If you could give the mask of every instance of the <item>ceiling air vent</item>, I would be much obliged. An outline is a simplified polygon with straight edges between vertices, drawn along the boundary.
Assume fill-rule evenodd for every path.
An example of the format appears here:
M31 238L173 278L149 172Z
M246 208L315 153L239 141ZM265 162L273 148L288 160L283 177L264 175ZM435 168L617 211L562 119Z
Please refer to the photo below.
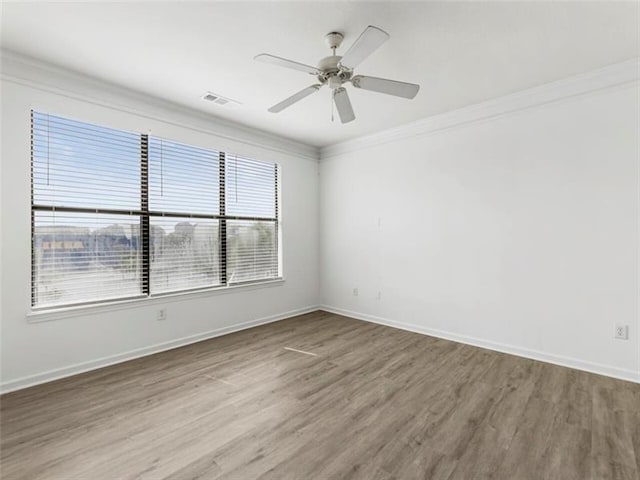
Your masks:
M228 106L232 107L240 104L241 103L231 99L211 92L206 92L202 97L202 99L208 102L223 106Z

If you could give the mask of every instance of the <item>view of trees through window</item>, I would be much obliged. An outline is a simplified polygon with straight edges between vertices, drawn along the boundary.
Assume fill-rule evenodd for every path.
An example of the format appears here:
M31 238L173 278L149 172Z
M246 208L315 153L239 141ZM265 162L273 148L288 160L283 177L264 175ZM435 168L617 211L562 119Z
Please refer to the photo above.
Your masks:
M278 278L278 168L276 164L247 159L145 135L102 127L43 113L32 112L32 302L34 307L48 307L145 296L183 290L213 287Z

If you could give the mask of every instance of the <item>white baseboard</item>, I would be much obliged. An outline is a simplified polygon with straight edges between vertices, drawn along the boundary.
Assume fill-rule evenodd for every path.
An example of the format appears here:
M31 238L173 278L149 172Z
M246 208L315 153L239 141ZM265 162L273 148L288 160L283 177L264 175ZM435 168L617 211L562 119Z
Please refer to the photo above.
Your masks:
M458 334L413 324L396 321L380 317L325 305L320 305L320 309L329 312L369 322L431 336L505 353L562 366L633 382L640 383L640 372L605 365L539 351L516 346Z
M277 314L205 332L176 339L114 355L72 365L4 382L0 386L0 393L3 394L90 371L142 357L195 343L216 337L300 315L316 311L320 308L316 305Z
M640 383L640 372L610 366L547 353L515 346L457 334L408 323L399 322L376 316L324 305L314 305L213 330L110 356L8 381L0 384L0 393L7 393L44 383L131 360L235 332L315 311L319 309L344 316L414 332L514 355L629 381Z

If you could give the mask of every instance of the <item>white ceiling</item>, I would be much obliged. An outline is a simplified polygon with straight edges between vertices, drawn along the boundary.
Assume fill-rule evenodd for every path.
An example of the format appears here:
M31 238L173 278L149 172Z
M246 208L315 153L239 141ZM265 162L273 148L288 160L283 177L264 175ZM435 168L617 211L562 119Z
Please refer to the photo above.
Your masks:
M237 2L23 3L2 3L2 44L5 48L219 116L315 146L324 146L632 58L640 56L638 3L588 2L408 2ZM348 88L357 119L347 126L330 120L329 89L325 89L279 114L267 113L267 108L315 81L310 75L252 61L255 54L266 52L311 64L331 53L322 41L325 33L335 30L344 33L343 52L370 23L390 32L391 39L356 69L356 73L384 77L421 84L421 91L413 101ZM241 101L243 105L230 109L206 103L199 98L207 90Z

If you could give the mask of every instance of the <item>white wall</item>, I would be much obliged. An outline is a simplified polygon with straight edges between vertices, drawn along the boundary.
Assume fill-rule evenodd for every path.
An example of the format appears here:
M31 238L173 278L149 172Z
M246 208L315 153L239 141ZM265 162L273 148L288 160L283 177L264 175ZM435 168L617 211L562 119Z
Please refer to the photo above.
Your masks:
M637 81L574 97L566 91L567 99L515 111L498 117L404 138L400 131L326 150L321 166L321 302L331 310L366 319L584 369L640 381L640 356L638 302L639 95ZM629 324L630 339L624 342L613 338L615 323Z
M0 354L0 387L5 391L312 309L322 300L326 308L365 319L629 379L640 381L640 354L638 302L638 161L640 154L638 135L638 82L599 90L600 81L589 78L562 84L552 94L535 92L500 103L467 109L465 115L429 119L436 128L415 125L326 149L318 188L317 152L312 148L200 114L57 69L11 57L2 61L2 157L0 165ZM126 128L278 162L282 165L284 283L267 287L239 289L221 294L195 294L44 318L28 316L30 291L29 158L29 108L37 108L118 128ZM613 340L614 323L630 325L629 341ZM169 318L161 323L154 319L159 308L167 308ZM615 85L620 75L606 81Z
M1 231L2 287L1 377L2 389L6 391L213 335L314 309L318 299L318 165L315 151L286 140L226 124L219 124L203 115L193 115L169 105L102 85L94 85L88 80L31 65L22 65L10 59L3 66L2 95ZM282 165L282 210L284 283L259 287L243 287L221 294L198 294L139 302L131 304L51 317L28 317L30 302L30 162L29 116L32 108L109 126L143 132L151 130L153 134L188 143L221 149L259 159L276 161ZM167 308L168 319L160 322L155 319L159 308Z

